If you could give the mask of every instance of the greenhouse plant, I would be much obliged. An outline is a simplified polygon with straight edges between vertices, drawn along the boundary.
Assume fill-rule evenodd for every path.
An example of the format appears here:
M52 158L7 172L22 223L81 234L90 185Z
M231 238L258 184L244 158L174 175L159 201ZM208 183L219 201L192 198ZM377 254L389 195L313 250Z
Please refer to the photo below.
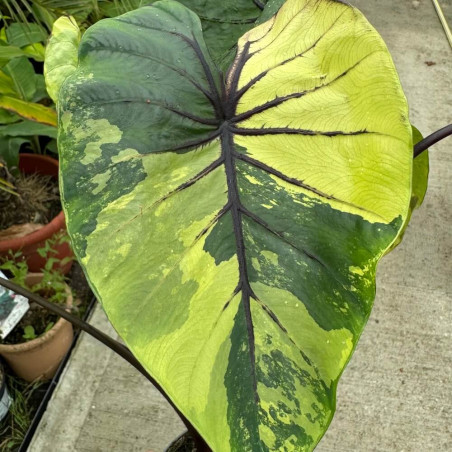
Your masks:
M150 378L175 407L194 436L198 450L230 451L313 450L327 429L335 409L337 384L369 317L375 293L375 273L378 260L399 242L413 210L421 204L426 189L428 168L427 147L451 133L450 125L424 140L409 121L408 106L393 63L383 40L358 10L338 0L300 0L247 2L233 13L247 20L226 24L207 26L198 17L201 2L162 0L115 18L98 22L85 32L80 42L75 21L66 17L58 21L46 57L47 89L57 103L59 128L60 188L69 233L77 257L114 327L133 354L94 331ZM228 7L212 2L211 9Z

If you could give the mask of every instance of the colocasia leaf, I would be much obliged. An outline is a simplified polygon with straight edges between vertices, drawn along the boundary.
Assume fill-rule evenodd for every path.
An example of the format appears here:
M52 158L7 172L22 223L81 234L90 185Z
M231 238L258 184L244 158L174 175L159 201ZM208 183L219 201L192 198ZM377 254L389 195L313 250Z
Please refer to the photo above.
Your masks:
M77 254L112 323L131 350L215 451L312 450L326 430L335 409L336 385L369 316L375 292L375 264L395 240L407 216L411 193L413 146L406 101L389 54L381 38L357 10L341 2L329 0L287 0L276 15L239 38L237 55L227 73L221 74L208 52L197 15L175 1L162 1L114 19L99 22L86 32L81 42L77 70L63 83L59 103L62 196L69 231Z

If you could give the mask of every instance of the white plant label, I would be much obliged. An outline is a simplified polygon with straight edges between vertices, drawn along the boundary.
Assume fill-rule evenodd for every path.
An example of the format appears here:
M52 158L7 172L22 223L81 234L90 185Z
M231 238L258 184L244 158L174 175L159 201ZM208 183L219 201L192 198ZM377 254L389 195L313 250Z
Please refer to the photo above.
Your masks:
M28 299L9 290L1 286L0 287L0 336L3 340L8 335L19 322L28 310L29 308L29 304ZM0 270L0 277L7 279L5 275Z

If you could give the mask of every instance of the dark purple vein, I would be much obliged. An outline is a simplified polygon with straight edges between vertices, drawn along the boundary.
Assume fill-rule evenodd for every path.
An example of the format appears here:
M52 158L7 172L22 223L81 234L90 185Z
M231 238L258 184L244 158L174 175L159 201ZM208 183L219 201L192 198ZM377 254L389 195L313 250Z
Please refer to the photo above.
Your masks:
M279 32L273 40L265 46L250 55L251 56L254 54L263 50L269 46L278 39L278 38L282 33L292 22L294 20L301 14L302 14L305 9L309 6L308 2L304 7L293 16L284 26ZM253 41L253 43L257 42L264 38L273 27L274 23L273 23L271 28L267 31L268 32L259 39L255 41Z
M252 298L261 306L261 307L271 319L287 337L293 345L295 345L298 349L299 347L291 337L288 332L287 330L282 324L274 312L263 302L256 296Z
M241 288L239 283L234 290L232 297L224 304L222 311L224 312L228 307L230 303L235 296L236 295L240 292Z
M303 360L311 367L313 368L319 380L324 384L322 378L321 380L320 374L318 369L311 361L296 342L294 341L289 333L279 320L275 313L264 303L260 299L256 297L255 300L260 305L263 310L274 322L284 334L293 345L299 350ZM329 389L325 385L325 390Z
M231 66L229 70L227 75L226 80L228 80L228 85L227 89L229 94L226 101L225 106L225 118L232 118L235 113L236 105L235 97L234 93L236 92L240 75L245 63L246 63L248 56L248 52L250 44L251 43L247 42L244 47L235 65Z
M160 154L177 152L181 151L182 152L194 149L211 142L212 141L220 136L221 132L220 130L215 130L204 138L196 140L187 141L181 144L176 146L172 146L166 149L152 150L141 155L143 156L155 154Z
M296 59L301 57L311 50L315 48L319 42L323 39L339 20L345 12L340 14L329 28L309 47L301 52L292 57L287 59L276 65L269 68L258 75L252 79L247 84L237 91L234 99L236 103L242 96L247 91L260 80L264 77L271 71L277 68L285 65ZM255 52L259 53L260 51Z
M197 235L195 239L196 241L200 239L202 236L206 234L213 224L217 223L231 208L231 204L229 201L217 214L214 218L212 222L201 231Z
M124 55L131 55L157 62L163 66L177 73L192 84L196 88L206 97L215 109L215 99L210 92L205 89L184 70L171 65L163 60L155 57L128 50L125 53L123 49L121 49L109 46L102 45L99 47L90 47L90 50L99 51L108 51L116 53L120 53Z
M268 35L273 29L275 22L275 16L274 16L269 20L272 20L272 22L270 26L262 36L261 36L257 39L248 41L250 44L254 44L260 41Z
M286 182L304 189L313 193L323 198L335 201L342 204L364 212L370 213L380 218L384 221L385 220L376 213L354 204L340 199L333 196L325 193L295 178L290 177L279 171L267 165L244 154L234 152L234 157L262 170L279 178Z
M250 299L254 294L249 282L245 252L244 238L243 234L241 212L239 208L240 204L235 164L233 155L234 149L233 135L227 128L223 128L222 139L222 156L224 157L228 191L228 199L231 206L230 210L232 215L233 228L236 244L236 252L239 268L240 281L238 286L242 292L242 298L244 309L247 328L249 349L250 353L251 377L253 382L255 403L259 403L259 396L257 390L257 381L255 365L255 344L254 329L250 304Z
M224 163L224 157L219 158L210 164L191 178L185 182L181 184L148 206L141 209L140 213L135 215L127 221L123 223L116 229L115 233L122 229L123 227L142 215L144 211L152 208L160 204L172 196L192 186L199 180L209 174L214 170ZM219 212L215 218L218 220L225 213L226 213L230 206L227 203ZM206 230L203 229L196 238L197 239L207 232L208 229Z
M326 84L320 85L314 88L302 92L292 93L285 96L277 97L274 99L256 107L248 111L235 116L230 120L233 122L239 122L248 119L252 116L274 107L278 106L286 101L291 99L300 98L309 93L315 92L319 90L330 86L334 83L347 75L351 71L359 65L366 59L379 51L375 51L367 55L360 60L351 67Z
M162 202L167 199L173 194L181 191L195 184L199 180L207 175L224 163L224 159L225 158L221 157L216 160L203 169L190 179L183 183L156 202Z
M270 227L268 223L267 223L262 219L258 216L251 212L246 208L242 204L240 207L241 212L257 223L269 232L276 236L298 252L303 254L309 258L315 261L323 267L326 268L326 266L318 257L307 251L298 247L288 240L282 233L275 230Z
M220 100L218 94L218 90L215 84L211 70L204 56L194 35L192 33L192 38L189 37L179 32L175 31L167 30L156 27L152 27L144 24L135 24L124 20L116 19L120 22L131 25L136 27L140 27L151 30L168 34L175 36L179 38L191 47L194 52L201 63L208 83L210 88L210 93L214 101L215 105L214 105L217 112L220 116L222 110ZM151 7L153 5L148 5Z
M350 136L367 134L372 133L365 130L348 132L340 131L316 131L304 129L298 129L286 127L276 128L241 128L232 126L231 131L235 134L246 136L276 135L282 134L295 135L318 136L325 136L329 137L340 136Z
M261 1L257 0L253 0L253 3L262 11L265 7L265 3L264 5ZM257 19L256 17L255 21Z
M247 111L232 117L231 122L236 123L248 119L253 116L267 110L280 105L286 101L290 99L300 98L304 96L308 91L303 91L305 92L293 93L289 94L285 96L277 97L261 105L255 107ZM321 86L326 86L325 84Z
M197 56L202 66L208 81L211 91L215 96L215 102L217 114L218 119L223 117L223 109L217 86L216 86L212 71L194 35L192 34L193 40L188 40L188 42L191 42L191 45Z
M167 110L180 116L205 125L219 126L220 124L219 120L215 119L202 118L187 112L181 111L175 108L174 106L153 100L149 99L139 98L124 98L120 99L113 99L107 100L101 99L90 102L89 104L92 105L112 104L117 103L138 103L151 105L155 105L163 109Z
M292 249L318 263L339 285L349 293L344 284L332 270L324 263L318 257L302 248L298 247L289 240L281 233L275 230L267 223L257 215L251 212L243 206L241 206L241 211L252 220L258 224L270 233L277 237L292 248ZM357 295L350 291L352 297L359 302Z
M187 141L177 146L172 147L167 149L159 150L151 153L161 153L181 151L191 149L202 145L208 143L221 135L221 130L217 129L203 139Z
M210 17L199 15L197 16L199 16L201 20L208 22L219 23L223 23L237 25L247 24L251 24L255 23L258 18L258 17L251 18L247 19L223 19Z

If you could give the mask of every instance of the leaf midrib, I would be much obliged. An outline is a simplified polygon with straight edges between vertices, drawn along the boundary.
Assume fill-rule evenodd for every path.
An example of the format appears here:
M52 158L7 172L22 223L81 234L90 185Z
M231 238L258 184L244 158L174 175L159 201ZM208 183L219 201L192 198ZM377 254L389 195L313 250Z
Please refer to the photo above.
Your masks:
M221 142L222 156L224 160L228 191L228 202L232 218L234 234L236 245L236 252L239 268L239 281L236 291L241 291L247 329L251 375L254 393L255 402L259 403L259 397L257 389L257 381L255 365L255 346L254 329L251 311L250 298L257 299L250 285L246 260L246 252L243 233L242 222L242 213L237 181L237 173L235 165L234 147L233 134L228 126L224 127L220 138Z

